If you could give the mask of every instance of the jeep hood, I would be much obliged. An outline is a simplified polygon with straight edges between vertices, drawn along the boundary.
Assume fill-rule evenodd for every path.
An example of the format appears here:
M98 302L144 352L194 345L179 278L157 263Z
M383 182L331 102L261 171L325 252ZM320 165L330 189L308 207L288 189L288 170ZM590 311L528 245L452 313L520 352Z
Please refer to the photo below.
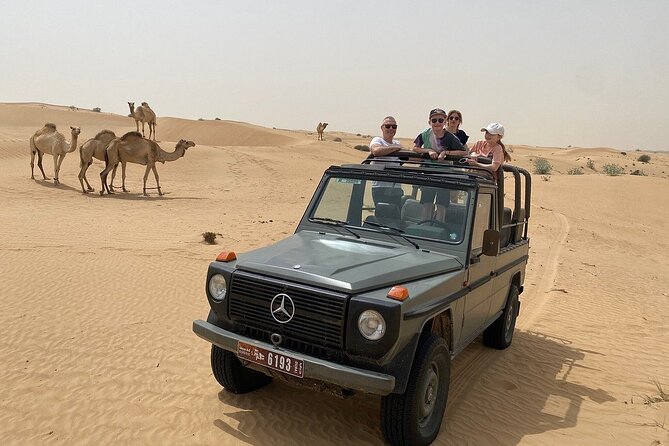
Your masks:
M312 285L347 292L360 292L381 287L399 284L426 277L447 273L461 269L462 265L454 255L421 250L414 247L380 242L376 240L364 239L307 231L302 231L270 246L239 255L236 265L238 269Z

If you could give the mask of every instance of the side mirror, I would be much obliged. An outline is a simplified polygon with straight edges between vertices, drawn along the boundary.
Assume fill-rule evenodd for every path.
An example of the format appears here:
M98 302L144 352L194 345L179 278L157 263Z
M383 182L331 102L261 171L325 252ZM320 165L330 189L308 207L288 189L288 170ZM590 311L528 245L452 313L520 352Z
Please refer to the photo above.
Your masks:
M495 256L498 254L499 250L500 235L498 231L493 229L485 230L483 237L482 254L488 256Z

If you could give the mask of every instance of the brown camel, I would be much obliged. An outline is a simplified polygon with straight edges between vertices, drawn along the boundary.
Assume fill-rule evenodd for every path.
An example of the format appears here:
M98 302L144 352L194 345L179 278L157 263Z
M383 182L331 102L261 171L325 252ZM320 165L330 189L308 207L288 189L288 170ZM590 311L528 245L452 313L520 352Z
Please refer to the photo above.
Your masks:
M152 109L148 105L148 103L144 102L139 107L135 108L134 102L128 102L129 107L130 111L130 116L135 120L136 124L136 131L139 132L139 122L143 123L142 124L142 136L145 136L145 123L148 123L150 132L149 140L153 134L153 140L155 140L155 136L156 116Z
M79 149L80 157L80 172L78 176L82 188L82 192L85 193L94 191L86 177L86 171L92 163L93 158L103 161L105 161L106 148L111 141L117 137L111 130L102 130L93 138L88 140L81 145ZM112 175L112 182L115 173L115 169ZM86 184L86 189L84 186L84 181Z
M316 130L318 134L318 140L323 140L323 133L328 124L327 122L323 123L319 122L318 126L317 126Z
M161 149L159 145L154 141L143 138L139 132L130 132L119 138L114 139L108 146L106 150L106 168L100 173L102 188L99 194L103 195L105 189L109 194L113 193L113 186L107 185L107 174L121 162L122 168L122 190L126 193L125 182L125 170L127 162L146 165L146 169L143 180L143 195L147 196L146 190L147 190L146 184L150 169L153 170L159 195L163 195L160 187L158 174L155 166L156 162L174 161L184 156L187 148L195 146L194 141L181 140L177 143L174 152L167 152Z
M34 158L36 153L38 157L38 166L45 180L49 179L46 176L42 166L42 159L44 154L49 154L53 156L54 162L54 185L60 184L59 179L59 170L66 154L76 150L78 137L81 131L79 127L70 127L71 131L71 141L68 143L63 135L56 130L55 124L47 123L30 138L31 168L31 178L34 179Z

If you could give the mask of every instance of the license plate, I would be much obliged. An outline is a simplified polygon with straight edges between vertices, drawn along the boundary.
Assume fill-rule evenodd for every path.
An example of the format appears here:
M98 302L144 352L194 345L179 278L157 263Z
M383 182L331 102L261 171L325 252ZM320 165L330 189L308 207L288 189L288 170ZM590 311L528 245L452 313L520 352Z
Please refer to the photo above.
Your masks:
M238 343L237 356L241 359L245 360L288 374L296 377L303 378L304 374L304 365L303 361L274 350L269 350L250 344L239 341Z

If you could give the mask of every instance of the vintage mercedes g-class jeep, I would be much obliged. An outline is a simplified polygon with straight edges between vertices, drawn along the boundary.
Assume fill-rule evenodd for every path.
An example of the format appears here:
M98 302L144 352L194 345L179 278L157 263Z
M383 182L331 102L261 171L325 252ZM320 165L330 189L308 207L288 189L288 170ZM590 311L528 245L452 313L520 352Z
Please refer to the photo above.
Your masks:
M529 251L528 222L530 214L531 176L526 170L506 164L496 175L480 168L418 159L409 151L355 165L333 166L327 169L293 235L270 246L239 255L225 250L209 265L205 290L211 310L206 320L193 321L194 333L212 343L211 366L215 378L228 392L243 393L257 389L276 378L345 396L360 391L381 396L381 431L388 442L395 445L429 445L438 435L447 401L451 360L482 333L482 343L500 350L511 345Z

